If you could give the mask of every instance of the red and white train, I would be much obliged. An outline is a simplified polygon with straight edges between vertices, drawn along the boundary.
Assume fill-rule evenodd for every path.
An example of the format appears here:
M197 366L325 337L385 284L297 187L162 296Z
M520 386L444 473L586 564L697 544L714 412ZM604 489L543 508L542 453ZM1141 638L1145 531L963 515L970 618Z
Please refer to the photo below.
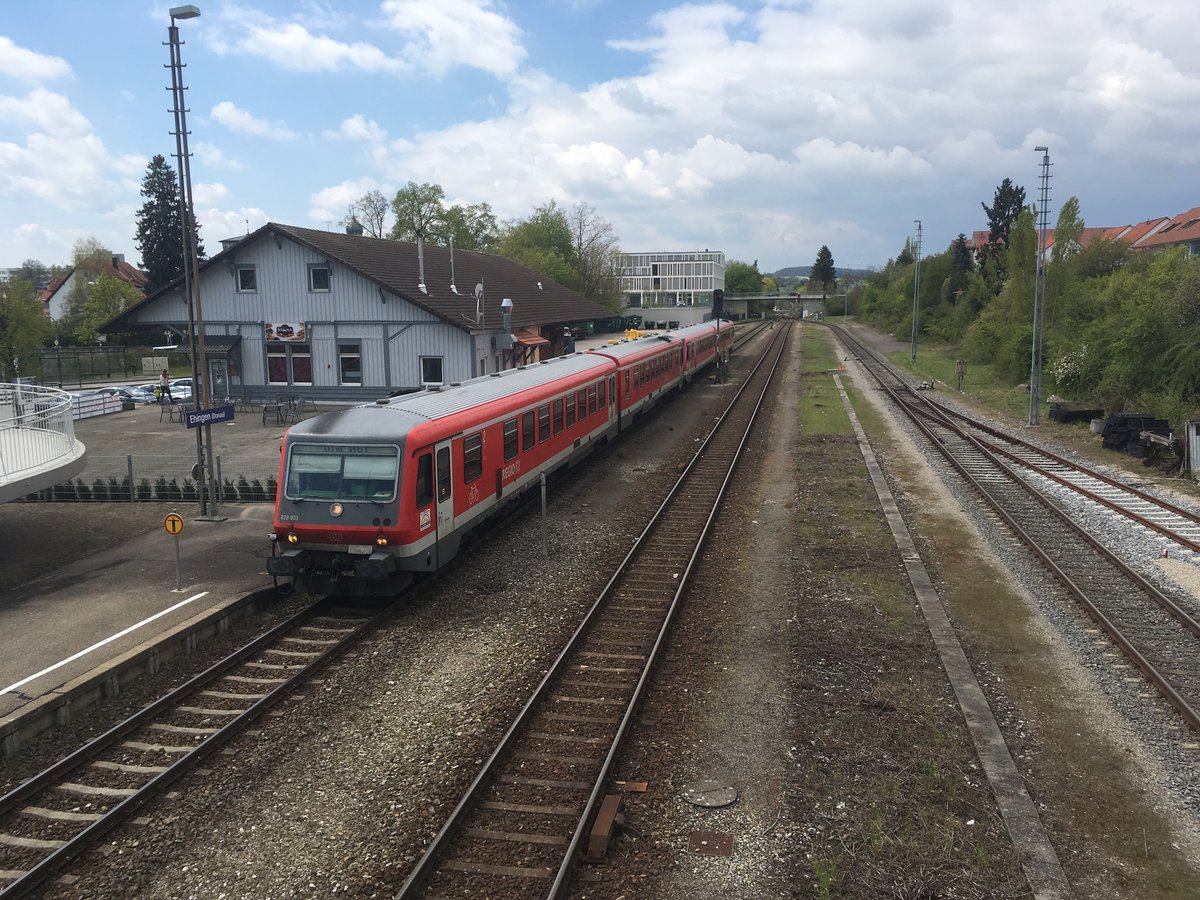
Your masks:
M311 592L359 596L383 596L397 593L417 573L434 571L457 555L463 536L546 474L575 462L634 423L646 411L706 367L727 358L733 342L733 323L716 320L653 336L629 340L446 386L322 414L293 426L284 436L274 520L277 553L267 560L269 574L296 581Z

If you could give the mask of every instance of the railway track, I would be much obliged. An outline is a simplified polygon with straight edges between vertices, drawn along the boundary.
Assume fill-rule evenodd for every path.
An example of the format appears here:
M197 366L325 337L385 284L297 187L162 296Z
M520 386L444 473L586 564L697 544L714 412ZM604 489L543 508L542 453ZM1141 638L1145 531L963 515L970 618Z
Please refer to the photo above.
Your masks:
M355 641L383 616L385 609L370 615L335 608L322 600L294 615L241 649L0 798L0 897L7 899L29 896L47 879L121 823L133 818L138 809L251 725Z
M983 440L974 426L968 426L912 390L899 374L839 329L838 337L858 354L859 360L948 463L992 508L1016 538L1029 547L1084 610L1197 733L1200 726L1200 624L1178 604L1118 558L1020 471L1026 454L997 446L996 440ZM1075 477L1059 472L1056 482L1072 486ZM986 431L995 439L1008 437L988 427ZM1091 481L1090 471L1078 477L1080 484ZM1059 466L1070 467L1070 463L1057 457Z
M534 692L401 889L397 897L554 897L566 884L571 868L586 841L589 854L600 853L620 806L620 795L606 795L608 774L711 525L787 343L788 329L773 334L770 346L618 568L563 651Z

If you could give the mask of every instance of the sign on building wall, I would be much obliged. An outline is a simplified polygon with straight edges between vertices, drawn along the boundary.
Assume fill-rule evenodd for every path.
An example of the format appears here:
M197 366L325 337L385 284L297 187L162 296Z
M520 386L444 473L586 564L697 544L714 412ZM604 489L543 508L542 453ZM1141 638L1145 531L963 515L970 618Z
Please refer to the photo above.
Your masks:
M273 341L297 341L301 342L307 340L304 323L265 323L265 338L268 342Z

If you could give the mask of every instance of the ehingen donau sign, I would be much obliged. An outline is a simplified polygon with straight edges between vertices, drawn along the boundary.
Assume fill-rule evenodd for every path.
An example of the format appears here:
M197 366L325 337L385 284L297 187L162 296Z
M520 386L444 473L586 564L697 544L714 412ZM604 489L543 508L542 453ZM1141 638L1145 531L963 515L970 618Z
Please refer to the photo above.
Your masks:
M206 425L216 424L222 422L230 422L234 420L234 405L231 404L206 410L196 410L186 412L186 427L191 428Z

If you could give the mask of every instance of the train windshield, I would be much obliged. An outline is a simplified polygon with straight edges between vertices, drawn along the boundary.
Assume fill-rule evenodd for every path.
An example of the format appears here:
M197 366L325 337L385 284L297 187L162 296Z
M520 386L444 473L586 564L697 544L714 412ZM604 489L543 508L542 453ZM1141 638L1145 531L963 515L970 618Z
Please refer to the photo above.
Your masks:
M379 502L395 499L399 467L399 450L393 446L361 446L300 443L291 447L285 496L293 500L335 500Z

